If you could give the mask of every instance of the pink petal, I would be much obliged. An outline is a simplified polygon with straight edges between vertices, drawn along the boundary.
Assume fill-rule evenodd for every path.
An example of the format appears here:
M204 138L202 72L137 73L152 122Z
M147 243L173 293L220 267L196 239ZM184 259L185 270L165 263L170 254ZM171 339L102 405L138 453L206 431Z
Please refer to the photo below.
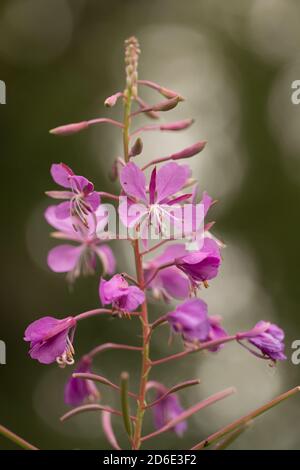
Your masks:
M173 244L169 246L168 246L160 256L156 258L153 262L158 267L162 265L173 261L177 258L181 257L187 254L188 254L184 244Z
M37 343L30 349L29 353L32 359L36 359L43 364L49 364L55 361L57 357L61 356L66 349L67 337L68 332L66 330L61 332L57 335L44 343Z
M67 233L70 232L73 236L74 232L75 234L72 223L70 218L64 219L58 219L56 215L56 212L57 206L52 205L47 208L44 214L46 221L56 229Z
M67 202L63 202L57 205L55 210L55 214L58 219L66 219L70 217L70 201L65 201Z
M165 201L164 199L180 191L186 182L190 175L190 168L186 165L179 165L173 162L169 162L158 170L156 180L157 199L157 203Z
M64 244L66 245L60 245L52 249L48 254L47 263L51 270L55 272L68 272L74 269L78 261L82 251L82 246L77 247L70 245Z
M93 191L94 188L93 183L91 183L88 179L83 176L77 175L73 175L70 179L70 184L73 190L77 191L78 192L84 192L87 194L92 191Z
M163 269L159 275L163 286L167 293L172 297L178 299L184 299L189 296L190 288L189 282L188 278L175 267L170 267L170 268Z
M39 319L30 324L25 331L25 333L24 340L32 342L33 341L38 341L44 338L44 336L48 334L48 332L57 326L61 321L53 317L47 316Z
M92 193L85 197L85 201L89 204L92 210L94 211L99 207L100 201L100 197L98 193L94 191Z
M130 286L128 289L128 294L127 294L125 302L121 305L124 310L130 311L134 311L137 307L143 303L145 299L145 295L143 291L136 286Z
M204 215L205 217L207 213L213 202L213 200L208 194L205 190L202 195L202 199L200 203L203 205L204 211Z
M126 194L137 199L146 202L146 179L144 174L136 164L129 162L121 171L120 178L120 182L122 187Z
M147 213L147 209L144 205L140 204L133 203L129 198L122 197L119 205L118 210L121 221L125 227L133 228Z
M99 257L103 265L104 270L104 274L110 274L110 275L114 273L116 268L116 260L113 252L111 248L107 245L101 245L95 247L95 250Z
M71 168L69 168L66 164L62 163L58 163L60 164L52 164L50 171L51 175L53 179L57 184L66 188L70 188L70 176L73 176L74 174Z
M152 172L151 175L149 187L149 190L150 204L154 204L155 200L156 184L156 167L155 167Z

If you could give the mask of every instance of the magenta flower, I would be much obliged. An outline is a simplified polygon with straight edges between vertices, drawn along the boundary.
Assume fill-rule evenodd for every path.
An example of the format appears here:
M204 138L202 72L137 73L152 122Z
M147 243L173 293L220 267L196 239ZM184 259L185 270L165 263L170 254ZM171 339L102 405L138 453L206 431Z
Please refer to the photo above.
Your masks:
M99 400L99 393L97 388L95 384L92 380L88 380L77 378L71 377L68 381L65 387L64 396L65 403L72 406L76 406L81 405L84 401L93 402ZM85 355L78 364L75 373L90 373L91 371L90 366L92 361Z
M184 411L179 401L178 397L174 394L168 395L152 407L154 425L157 430L161 428ZM187 428L187 421L183 421L174 426L174 432L181 437ZM155 400L159 400L166 390L161 384L162 390L158 390L156 395Z
M200 341L205 341L208 337L210 330L210 324L207 311L207 305L202 299L191 299L176 307L174 311L168 313L167 316L168 321L174 331L181 334L185 340L189 342Z
M153 279L148 286L152 291L155 298L161 298L167 301L172 298L183 299L189 296L189 282L187 277L184 273L173 266L163 269L157 273L157 275L153 278L154 273L163 265L174 261L176 257L185 255L188 253L183 244L174 244L167 247L162 254L144 263L144 272L146 284L152 277Z
M115 272L116 262L113 252L110 247L102 242L99 236L107 224L107 218L101 218L96 211L92 217L91 213L87 218L88 222L88 227L83 225L79 226L77 231L74 231L72 222L70 217L66 219L58 219L56 213L56 206L49 206L45 212L45 217L48 223L59 231L53 234L55 238L67 240L77 243L77 245L65 244L58 245L49 251L47 261L48 265L52 271L62 273L67 273L68 280L72 282L81 275L85 275L94 274L98 258L102 265L104 274L112 274ZM97 227L94 226L97 222Z
M48 195L56 199L67 199L67 201L63 202L56 206L56 217L60 219L65 219L69 217L73 218L76 226L78 220L88 228L88 223L87 218L88 214L93 213L98 207L100 203L100 197L98 193L94 191L94 185L85 177L74 174L73 170L64 163L60 163L58 164L52 164L50 172L53 179L56 183L64 188L69 189L66 191L51 191L47 192Z
M139 225L139 232L142 238L148 238L147 232L151 224L157 234L170 234L171 227L182 230L182 222L183 212L178 203L188 199L192 195L188 194L184 194L174 198L173 196L177 193L182 190L186 182L190 175L190 168L186 165L179 165L173 162L164 165L157 172L155 167L151 174L149 186L149 194L147 194L146 179L142 170L135 163L129 162L122 170L120 176L120 182L124 192L128 196L125 201L121 202L119 206L119 215L124 225L131 228Z
M201 299L191 299L176 307L175 310L167 314L167 319L174 332L180 333L186 342L204 342L216 340L228 336L226 331L220 326L221 320L220 316L213 316L209 317L207 312L208 312L207 304ZM209 348L210 351L215 352L219 350L223 345L219 345Z
M284 331L275 324L270 323L265 321L259 321L254 327L254 328L247 332L239 334L239 339L246 339L253 345L260 350L263 356L270 359L274 361L279 360L285 360L286 356L284 353L285 346L283 341L285 336ZM257 355L254 351L248 348L251 352Z
M188 222L191 232L187 234L188 236L187 246L189 251L197 251L202 248L204 236L207 236L213 238L209 231L210 227L214 224L206 224L205 226L204 220L210 208L214 203L213 199L208 194L205 190L202 194L202 197L199 203L197 202L198 196L198 185L196 185L193 190L192 194L191 203L191 207L189 212L186 216L186 218L188 214L189 219L186 223Z
M205 341L211 341L220 339L228 336L228 333L221 326L221 317L216 315L217 316L209 316L209 321L210 327L208 335ZM220 345L214 346L208 349L211 350L209 351L215 352L219 351L223 346L221 343Z
M72 317L68 317L64 319L60 320L53 317L43 317L30 324L25 331L24 340L30 342L30 349L29 353L32 359L36 359L43 364L49 364L56 361L63 368L66 364L70 365L74 363L73 355L74 353L74 349L72 343L76 325L76 320Z
M143 303L145 299L145 295L143 291L136 286L130 286L124 277L119 274L117 274L108 281L102 278L101 278L99 286L99 293L100 299L103 305L111 304L114 309L119 310L126 312L134 311L137 307Z
M217 276L221 262L220 249L216 241L206 236L203 241L203 245L200 250L190 253L182 257L178 257L175 261L176 266L186 274L189 278L193 287L197 287L201 282L205 282Z

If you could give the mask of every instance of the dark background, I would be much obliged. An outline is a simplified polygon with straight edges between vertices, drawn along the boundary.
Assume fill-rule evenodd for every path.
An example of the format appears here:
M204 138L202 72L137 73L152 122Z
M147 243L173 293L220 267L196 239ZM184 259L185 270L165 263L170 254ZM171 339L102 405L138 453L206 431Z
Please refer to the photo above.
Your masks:
M0 422L41 448L103 448L107 446L101 430L99 416L91 414L61 425L58 418L66 409L63 400L63 386L70 371L41 365L30 359L22 336L27 324L43 315L64 316L97 307L99 303L97 292L98 278L79 280L71 293L64 278L49 271L46 264L47 249L56 244L48 237L49 229L43 219L43 211L47 205L44 191L53 187L49 174L50 163L63 161L91 179L104 191L114 191L107 177L110 162L121 150L120 131L100 126L72 137L60 138L51 136L47 131L60 124L101 116L120 117L120 110L107 111L102 104L105 98L123 86L123 40L134 33L141 42L140 77L155 80L182 93L187 101L163 120L192 117L198 121L184 134L160 136L153 134L145 136L145 158L164 155L200 139L208 140L208 149L195 160L194 171L202 186L220 201L212 214L216 222L216 234L227 242L222 273L205 294L211 313L221 314L229 331L249 328L261 318L277 322L286 330L287 361L272 369L236 345L227 346L219 355L194 356L178 363L157 368L157 377L169 385L191 377L201 377L202 383L196 390L181 393L183 405L187 406L227 386L236 385L238 394L190 419L188 433L181 439L169 434L150 443L155 448L187 448L226 423L299 383L299 368L291 362L291 342L300 337L299 302L299 203L300 107L291 103L291 82L300 78L299 55L299 36L300 4L296 1L190 0L186 2L166 0L143 1L61 0L8 0L0 4L0 77L7 85L7 104L0 106L1 180L1 244L2 248L0 337L7 345L7 365L0 365ZM257 421L232 447L238 449L300 449L300 400L294 397ZM107 341L137 342L138 330L134 322L112 321L96 318L79 326L76 344L77 357L97 344ZM97 362L98 371L116 381L122 369L129 368L134 389L138 375L138 358L134 353L122 354L114 352L104 354ZM161 330L154 341L154 356L168 351L166 330ZM119 270L130 269L130 253L123 242L118 252ZM103 399L118 407L118 398L103 389ZM126 445L122 428L114 421L118 438ZM0 448L9 449L14 446L0 437ZM153 306L154 314L163 313L165 307ZM147 94L150 99L160 99L154 94Z

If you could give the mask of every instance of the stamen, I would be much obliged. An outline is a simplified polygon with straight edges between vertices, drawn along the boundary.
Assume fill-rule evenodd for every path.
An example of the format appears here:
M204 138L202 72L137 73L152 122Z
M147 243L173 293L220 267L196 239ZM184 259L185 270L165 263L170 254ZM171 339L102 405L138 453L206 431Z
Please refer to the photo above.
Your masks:
M70 337L67 337L66 342L66 349L60 357L59 355L56 359L56 361L60 368L65 368L66 365L73 365L75 361L74 360L73 356L75 353L74 347L73 346L69 338Z

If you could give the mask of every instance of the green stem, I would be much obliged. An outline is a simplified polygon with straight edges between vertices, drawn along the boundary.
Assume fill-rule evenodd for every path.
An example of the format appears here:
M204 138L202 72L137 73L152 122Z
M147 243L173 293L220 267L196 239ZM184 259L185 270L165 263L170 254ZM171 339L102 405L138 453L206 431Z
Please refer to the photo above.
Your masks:
M298 386L280 395L266 404L258 408L252 412L247 415L242 417L226 426L220 430L211 435L206 439L200 442L194 446L191 450L200 450L205 448L216 442L241 426L245 425L250 421L259 416L280 403L285 400L296 394L300 392L300 387Z
M124 92L125 99L124 118L123 139L124 155L124 159L127 164L129 160L129 150L130 132L130 128L131 120L130 115L131 111L132 91L130 87Z
M13 442L22 448L28 450L40 450L34 446L26 441L22 438L17 435L5 427L1 425L0 426L0 434L1 434L5 437Z
M121 406L124 424L125 429L130 439L131 439L132 433L132 429L130 417L130 412L128 394L128 385L129 377L127 372L123 372L121 375L121 383L120 387L121 391Z

